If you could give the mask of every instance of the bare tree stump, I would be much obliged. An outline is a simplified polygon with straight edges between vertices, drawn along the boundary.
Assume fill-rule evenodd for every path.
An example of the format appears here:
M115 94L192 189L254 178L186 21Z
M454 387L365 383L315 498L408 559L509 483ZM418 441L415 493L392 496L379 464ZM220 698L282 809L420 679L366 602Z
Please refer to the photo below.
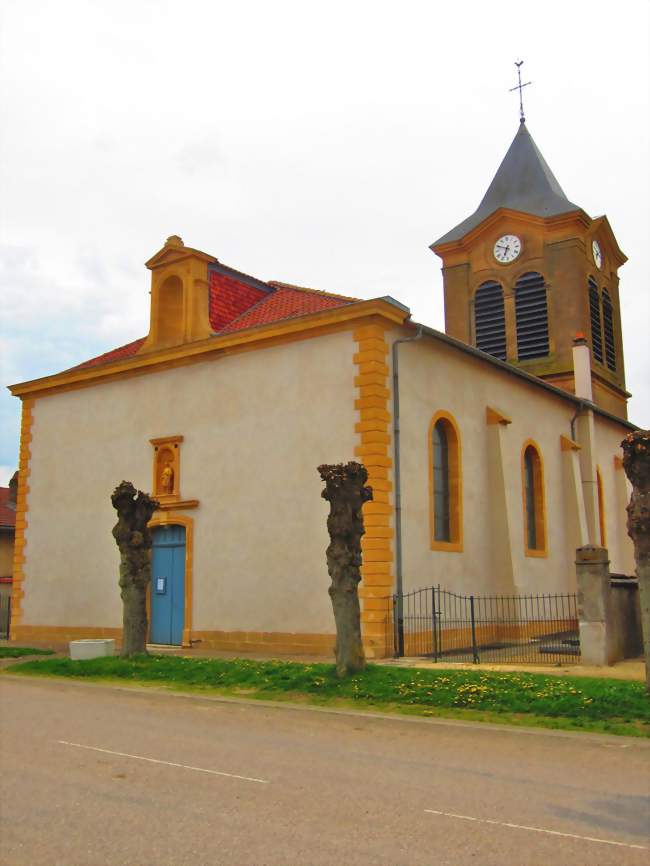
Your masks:
M635 557L642 625L646 673L646 689L650 693L650 430L637 430L627 435L621 444L623 449L623 466L633 488L630 501L627 507L627 531L634 544Z
M112 494L111 501L118 514L118 520L112 531L120 552L119 584L123 603L123 632L122 657L146 652L148 621L146 604L147 588L151 580L151 556L152 538L147 524L160 504L147 494L135 489L132 483L123 480Z
M365 659L361 637L360 608L358 593L358 585L361 579L360 568L362 561L361 538L365 532L362 509L363 503L373 499L372 488L365 486L368 473L362 464L352 461L346 464L322 465L317 468L326 487L320 495L330 503L330 511L327 521L330 543L326 552L328 572L331 579L329 591L333 609L337 634L335 651L337 675L341 677L360 671L365 667Z

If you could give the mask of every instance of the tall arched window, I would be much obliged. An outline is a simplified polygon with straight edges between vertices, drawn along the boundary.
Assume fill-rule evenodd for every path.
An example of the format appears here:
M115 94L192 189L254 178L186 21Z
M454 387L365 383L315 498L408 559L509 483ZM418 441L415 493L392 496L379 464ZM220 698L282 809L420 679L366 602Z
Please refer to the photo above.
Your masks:
M541 456L537 445L529 440L524 446L522 453L522 475L523 493L525 553L529 556L546 556L546 527L543 466Z
M506 360L506 339L503 288L499 283L492 281L486 281L476 290L474 306L476 347L504 361Z
M518 359L522 360L546 356L549 352L549 339L547 297L545 281L543 276L536 272L528 272L519 278L515 285L515 306L517 337Z
M460 439L456 422L448 412L439 412L432 418L429 428L429 444L430 488L429 493L431 548L437 550L458 551L462 550L462 487Z
M599 523L600 541L601 547L606 547L606 533L605 510L604 490L603 485L602 475L599 467L598 466L596 471L597 483L597 493L598 505Z
M591 275L588 280L589 306L590 313L592 350L594 359L602 363L603 361L603 350L601 320L601 310L599 294L596 282Z
M616 370L616 356L614 332L613 317L613 309L610 297L607 289L603 289L602 294L602 304L605 348L605 356L607 367L611 370Z

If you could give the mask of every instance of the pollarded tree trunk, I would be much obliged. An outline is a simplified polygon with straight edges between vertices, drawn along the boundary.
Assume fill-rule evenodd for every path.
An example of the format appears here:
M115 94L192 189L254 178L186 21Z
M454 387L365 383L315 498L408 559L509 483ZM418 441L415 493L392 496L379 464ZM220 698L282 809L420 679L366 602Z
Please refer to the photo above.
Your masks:
M623 466L633 488L627 511L628 515L627 524L628 534L634 543L635 557L642 625L646 673L646 688L650 693L650 431L638 430L628 434L621 444L623 449Z
M146 653L148 622L146 604L147 588L151 579L151 564L150 553L153 541L147 524L160 504L147 494L137 490L130 482L122 481L112 494L111 501L118 514L118 520L112 531L120 552L119 584L123 603L123 635L122 656L130 656L140 653Z
M326 553L328 570L331 580L329 591L333 608L337 636L335 649L337 674L341 677L360 671L366 666L361 636L360 609L358 594L358 585L361 579L360 568L362 560L361 538L365 532L362 509L363 503L372 499L372 488L365 486L368 473L362 464L352 461L346 464L322 465L317 468L326 486L321 495L331 504L327 524L330 540Z

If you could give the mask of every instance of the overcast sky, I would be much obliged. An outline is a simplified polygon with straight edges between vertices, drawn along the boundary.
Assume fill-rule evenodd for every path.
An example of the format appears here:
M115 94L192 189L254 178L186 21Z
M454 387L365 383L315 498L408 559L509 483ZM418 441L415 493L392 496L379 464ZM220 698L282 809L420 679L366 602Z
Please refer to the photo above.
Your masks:
M465 2L257 2L113 0L0 0L0 277L2 360L0 383L6 385L53 373L148 333L149 274L143 264L171 234L250 274L369 298L390 293L411 308L414 319L443 328L441 265L427 245L474 211L518 128L515 59L524 58L526 124L570 200L594 216L606 213L629 262L620 270L622 311L631 421L650 428L649 340L648 15L648 0L513 3ZM3 388L0 394L0 484L6 482L17 463L20 403Z

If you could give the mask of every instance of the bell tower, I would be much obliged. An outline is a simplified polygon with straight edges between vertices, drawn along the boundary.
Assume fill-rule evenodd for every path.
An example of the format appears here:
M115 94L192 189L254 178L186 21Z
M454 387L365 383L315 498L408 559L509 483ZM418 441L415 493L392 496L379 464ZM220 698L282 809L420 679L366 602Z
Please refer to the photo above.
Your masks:
M572 348L576 337L586 337L591 351L591 376L594 403L626 419L626 392L620 314L618 269L626 261L605 215L594 219L567 198L526 127L522 112L519 128L481 203L473 214L434 242L430 248L442 259L446 333L571 392L575 392Z

